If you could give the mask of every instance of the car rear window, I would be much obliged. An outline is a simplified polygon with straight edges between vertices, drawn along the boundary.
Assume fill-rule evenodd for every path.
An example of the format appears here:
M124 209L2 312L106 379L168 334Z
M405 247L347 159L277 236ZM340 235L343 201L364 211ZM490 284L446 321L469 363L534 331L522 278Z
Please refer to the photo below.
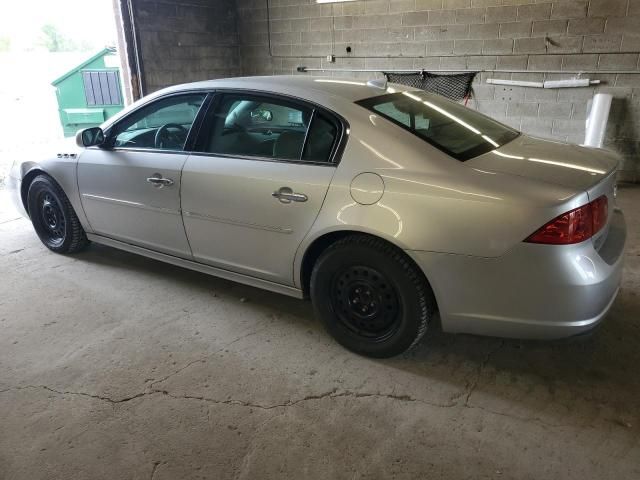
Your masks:
M464 161L497 148L519 136L519 132L499 122L468 108L439 96L421 91L395 93L369 98L356 103L385 118L460 161Z

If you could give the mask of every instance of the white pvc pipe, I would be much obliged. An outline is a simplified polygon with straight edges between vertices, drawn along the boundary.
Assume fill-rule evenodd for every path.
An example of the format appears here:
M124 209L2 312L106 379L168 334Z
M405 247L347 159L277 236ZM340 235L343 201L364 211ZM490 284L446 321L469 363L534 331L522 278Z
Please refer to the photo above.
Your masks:
M515 80L498 79L488 78L485 83L498 85L517 86L539 88L562 88L585 87L592 85L599 84L601 80L591 80L587 78L583 79L554 80L550 81L538 82Z
M490 78L486 80L486 84L504 85L511 86L518 86L539 88L543 88L544 85L543 82L536 82L515 80L497 79Z
M598 148L602 147L613 95L609 94L599 93L594 95L593 99L589 103L587 107L586 130L584 145Z
M544 82L544 88L560 88L583 87L587 87L591 84L595 84L600 82L597 80L591 80L587 78L578 78L580 79L557 80L549 80Z

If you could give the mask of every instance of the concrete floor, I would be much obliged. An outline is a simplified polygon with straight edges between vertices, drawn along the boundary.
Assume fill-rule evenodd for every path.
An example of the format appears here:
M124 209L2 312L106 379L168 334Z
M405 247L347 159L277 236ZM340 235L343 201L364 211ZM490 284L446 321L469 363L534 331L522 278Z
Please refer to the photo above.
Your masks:
M623 288L605 325L590 339L546 343L526 342L443 334L435 330L411 355L384 361L364 359L342 349L328 337L313 317L308 303L246 287L96 245L76 257L57 256L40 245L28 222L3 207L0 219L0 479L212 479L495 478L640 479L640 207L640 188L620 188L620 204L625 208L630 231Z

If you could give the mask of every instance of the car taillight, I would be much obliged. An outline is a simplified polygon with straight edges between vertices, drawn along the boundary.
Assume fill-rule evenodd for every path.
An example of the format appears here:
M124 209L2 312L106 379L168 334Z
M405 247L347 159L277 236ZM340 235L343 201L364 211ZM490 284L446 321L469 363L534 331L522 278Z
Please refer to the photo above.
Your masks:
M606 196L601 196L590 203L565 213L557 217L542 227L526 239L525 242L533 243L563 245L579 243L589 239L605 226L607 220L608 210L608 201Z
M593 236L606 225L608 214L608 201L607 197L603 195L590 203L593 219Z

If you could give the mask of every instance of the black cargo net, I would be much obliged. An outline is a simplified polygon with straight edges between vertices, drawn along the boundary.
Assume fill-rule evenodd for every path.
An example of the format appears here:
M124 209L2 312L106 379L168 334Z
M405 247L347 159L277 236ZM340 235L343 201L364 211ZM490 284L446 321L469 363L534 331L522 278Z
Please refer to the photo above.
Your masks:
M413 73L399 73L383 72L389 82L401 84L417 88L440 95L455 101L467 101L471 94L472 90L471 86L477 72L469 72L454 74L436 74L424 71Z

